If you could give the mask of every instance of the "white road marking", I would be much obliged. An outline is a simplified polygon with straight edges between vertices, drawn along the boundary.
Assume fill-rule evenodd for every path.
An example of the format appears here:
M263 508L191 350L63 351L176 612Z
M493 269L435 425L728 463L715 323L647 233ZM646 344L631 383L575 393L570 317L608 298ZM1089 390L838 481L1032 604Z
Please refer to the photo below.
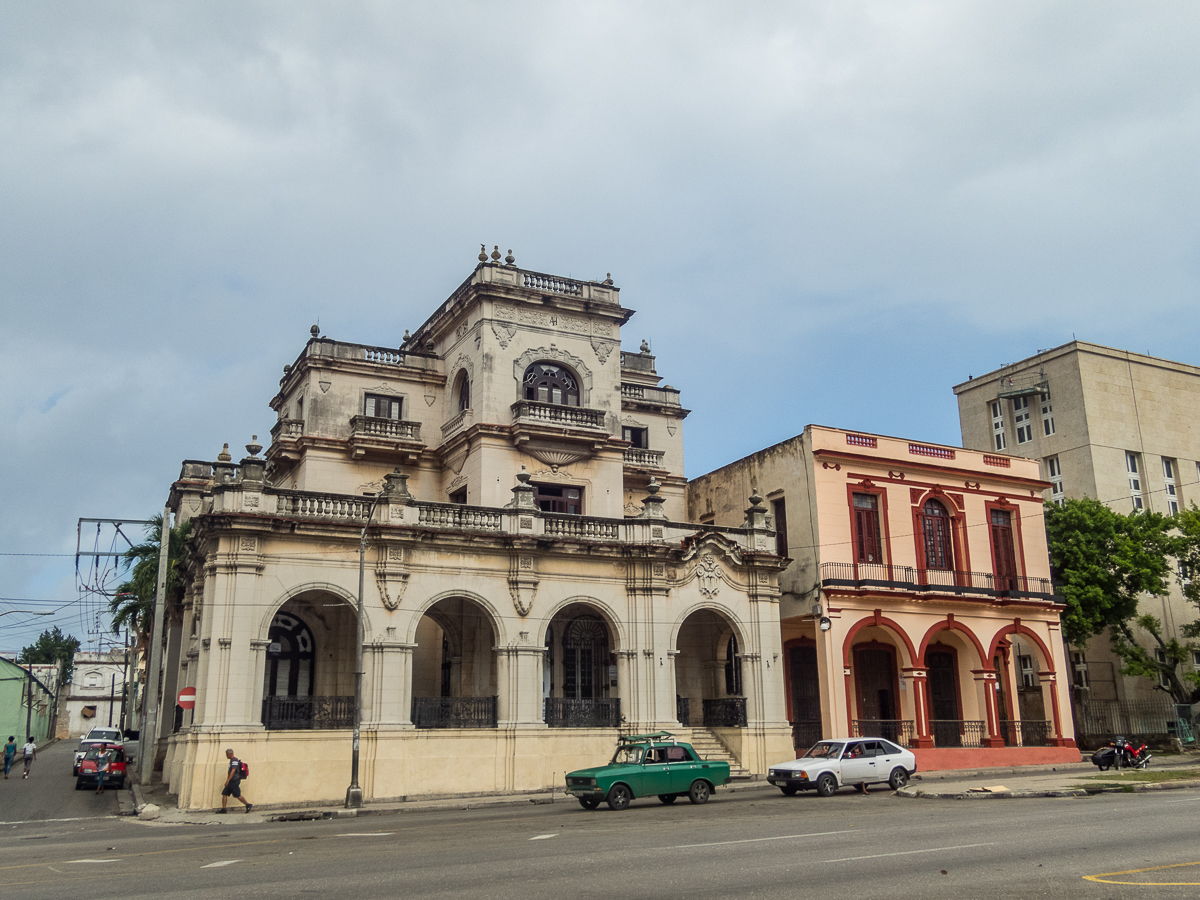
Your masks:
M782 840L853 833L853 830L841 830L828 832L786 835L762 838L733 840L727 841L682 845L660 848L668 850L697 848Z
M543 840L553 838L559 835L555 833L553 834L545 834L539 835L529 838L530 841Z
M373 833L344 833L337 836L343 837L366 837L387 836L394 835L394 832L377 832Z
M203 869L222 867L231 865L242 861L239 859L219 861L200 867Z
M113 815L106 816L73 817L65 818L56 818L33 820L28 820L6 821L0 822L0 826L14 826L26 824L38 824L50 822L70 822L91 820L114 819L120 817Z
M1162 803L1172 803L1195 802L1200 802L1200 798L1193 797L1193 798L1182 799L1174 800L1166 800Z
M906 851L833 859L822 861L828 863L861 860L936 852L995 845L996 842L980 843Z
M67 861L67 864L87 864L110 863L120 861L117 859L76 859L78 860Z

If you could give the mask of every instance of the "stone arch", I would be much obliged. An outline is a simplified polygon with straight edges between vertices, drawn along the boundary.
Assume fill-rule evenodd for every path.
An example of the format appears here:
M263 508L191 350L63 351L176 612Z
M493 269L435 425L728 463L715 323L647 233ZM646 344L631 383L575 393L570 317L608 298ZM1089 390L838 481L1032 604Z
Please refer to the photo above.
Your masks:
M730 607L712 600L704 600L696 603L684 610L676 619L672 626L669 644L670 648L676 648L681 627L688 618L696 612L707 609L723 617L731 627L730 629L744 652L751 650L747 642L747 632L739 617Z
M460 590L445 591L426 599L420 606L415 609L408 627L405 640L409 643L415 642L416 631L420 621L436 603L449 599L465 599L475 603L488 613L494 633L497 648L507 643L507 636L504 630L502 616L493 604L481 595L467 590Z
M953 613L944 620L934 623L925 634L921 641L915 665L924 667L926 649L933 640L935 635L943 631L951 631L960 632L965 635L978 654L981 669L988 670L992 669L991 657L985 650L975 633L967 626L953 618Z
M515 401L523 399L522 381L527 368L534 363L542 360L556 362L571 368L578 377L580 388L580 407L589 407L593 378L591 371L583 360L551 343L549 348L540 348L527 350L513 361L513 369Z
M584 595L576 595L560 601L550 608L541 622L536 638L537 646L544 646L547 631L553 619L562 611L570 606L578 604L589 606L595 609L606 623L614 639L613 652L627 645L625 631L620 619L611 606L596 598Z
M474 361L465 354L461 354L448 371L448 377L446 383L448 389L445 395L445 409L444 420L448 421L458 415L460 411L458 407L459 381L460 375L465 374L470 386L471 396L470 408L476 407L477 386Z
M1024 624L1018 623L1013 623L999 630L993 637L988 656L989 661L996 654L1003 638L1013 634L1019 634L1027 638L1036 645L1047 667L1047 672L1052 675L1056 673L1054 665L1054 657L1045 643L1038 634Z
M353 613L357 614L357 597L342 587L328 582L309 582L288 589L268 605L257 629L257 637L265 639L275 615L288 601L307 593L322 592L330 594L346 603ZM365 641L369 641L372 634L369 611L364 604L363 617L363 632Z

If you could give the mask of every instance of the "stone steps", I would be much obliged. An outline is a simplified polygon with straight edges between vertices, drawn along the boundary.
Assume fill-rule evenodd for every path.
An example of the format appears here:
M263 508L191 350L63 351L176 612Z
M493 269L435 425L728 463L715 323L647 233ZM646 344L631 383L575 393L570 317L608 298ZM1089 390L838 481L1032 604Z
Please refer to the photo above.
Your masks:
M701 758L729 762L731 779L748 779L752 776L749 771L741 766L740 762L726 750L714 734L706 728L694 728L682 729L679 738L691 744Z

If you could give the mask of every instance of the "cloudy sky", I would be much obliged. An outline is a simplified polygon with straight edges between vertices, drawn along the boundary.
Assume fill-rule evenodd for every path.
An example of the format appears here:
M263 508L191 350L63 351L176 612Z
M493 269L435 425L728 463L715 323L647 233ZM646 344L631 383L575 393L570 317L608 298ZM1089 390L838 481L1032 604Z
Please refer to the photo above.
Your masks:
M395 346L471 271L480 242L512 249L521 267L590 279L610 273L637 314L624 334L628 348L650 339L666 381L685 391L688 474L694 476L819 423L954 443L959 439L952 383L1077 337L1200 364L1197 306L1200 130L1200 6L1194 3L852 2L409 3L379 2L29 3L0 1L0 388L0 609L60 609L55 618L0 617L0 649L17 649L54 620L84 639L91 608L77 603L73 557L78 517L145 517L160 509L182 458L207 458L270 431L270 396L316 320L332 338Z

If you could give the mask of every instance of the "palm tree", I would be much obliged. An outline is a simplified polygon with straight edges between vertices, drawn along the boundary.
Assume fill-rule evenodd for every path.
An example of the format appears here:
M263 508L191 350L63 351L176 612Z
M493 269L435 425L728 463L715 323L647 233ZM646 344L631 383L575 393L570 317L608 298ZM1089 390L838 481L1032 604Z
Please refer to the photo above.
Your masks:
M148 639L153 616L162 528L162 515L154 515L146 527L146 540L125 552L122 557L126 563L132 564L129 580L118 586L116 594L110 599L108 608L112 616L112 631L118 633L127 628L142 642ZM172 528L169 537L166 597L176 596L180 587L178 564L190 531L191 522Z

